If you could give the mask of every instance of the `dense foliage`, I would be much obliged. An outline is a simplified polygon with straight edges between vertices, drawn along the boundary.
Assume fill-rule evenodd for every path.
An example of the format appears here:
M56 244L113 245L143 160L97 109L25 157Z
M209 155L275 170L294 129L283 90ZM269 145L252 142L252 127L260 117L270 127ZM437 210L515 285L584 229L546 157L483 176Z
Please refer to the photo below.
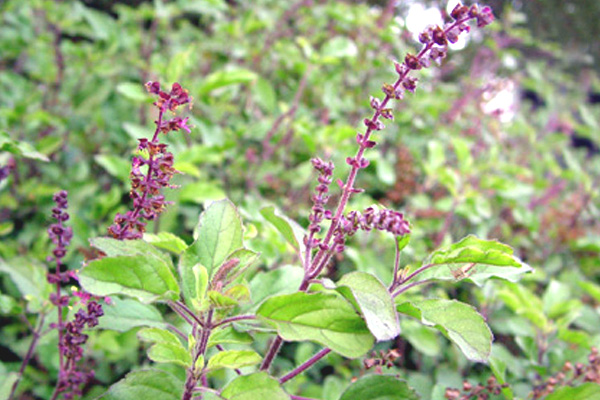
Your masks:
M9 0L2 4L0 83L0 398L169 399L403 399L567 399L600 397L600 283L600 215L599 84L593 58L532 36L540 26L509 4L497 10L494 24L490 9L450 6L444 14L449 25L410 32L405 4L315 0L243 2L216 0L110 2Z

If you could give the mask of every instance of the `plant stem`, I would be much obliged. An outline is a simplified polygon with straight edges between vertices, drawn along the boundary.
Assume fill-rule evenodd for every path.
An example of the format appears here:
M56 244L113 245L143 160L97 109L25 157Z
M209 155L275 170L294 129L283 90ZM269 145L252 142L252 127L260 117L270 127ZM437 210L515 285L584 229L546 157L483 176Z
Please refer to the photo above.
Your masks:
M239 316L235 316L223 319L223 320L218 322L213 325L213 329L214 328L231 323L236 321L245 320L253 320L257 317L254 315L237 315Z
M9 400L12 399L21 380L23 376L25 369L32 357L36 347L39 339L41 336L40 332L43 326L45 318L45 314L41 313L36 327L32 334L33 337L27 352L23 360L18 373L18 378L13 384L11 391L8 397Z
M278 335L272 342L260 368L261 371L265 371L268 370L280 348L284 340Z
M191 325L193 325L193 323L188 316L192 318L201 328L204 324L185 304L179 301L175 302L170 300L168 303L171 308L187 322Z
M292 379L308 369L331 352L331 349L325 348L320 351L303 363L290 372L279 379L279 383L283 384L284 383Z
M182 397L182 400L191 400L194 394L198 380L202 376L204 380L204 370L199 375L196 369L196 363L199 358L205 354L207 347L209 337L213 328L212 323L213 311L211 308L208 312L207 317L204 323L201 331L200 338L195 348L192 358L192 363L187 372L186 380Z
M433 280L427 279L429 280L417 281L412 283L401 288L397 291L393 293L392 294L393 299L402 293L416 286L423 284L429 283Z

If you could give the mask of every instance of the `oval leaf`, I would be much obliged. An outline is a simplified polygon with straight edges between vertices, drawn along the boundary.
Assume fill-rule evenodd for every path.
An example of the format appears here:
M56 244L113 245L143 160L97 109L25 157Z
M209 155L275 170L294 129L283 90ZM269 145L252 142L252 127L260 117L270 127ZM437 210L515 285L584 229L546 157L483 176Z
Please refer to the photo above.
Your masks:
M294 221L285 216L278 215L274 207L270 206L260 210L261 215L279 231L287 242L293 247L302 259L305 253L305 247L303 243L304 237L306 233L302 227Z
M234 205L227 199L212 203L201 215L199 223L196 229L197 238L193 244L184 252L180 261L180 269L192 268L195 264L202 264L207 270L210 278L213 276L215 271L227 258L231 253L243 247L242 238L243 231L242 222L238 212Z
M166 326L161 314L156 308L151 305L144 304L134 299L121 299L113 297L110 305L103 303L103 309L104 313L103 317L99 319L99 328L113 330L121 332L125 332L135 327L143 326L160 328Z
M398 318L393 299L387 289L379 279L372 274L357 271L344 275L341 280L337 283L339 292L352 302L361 312L369 329L378 341L383 341L390 340L396 337L400 334L400 327Z
M344 356L350 358L360 357L370 350L374 342L374 338L363 320L349 302L339 295L320 292L312 294L299 292L294 294L272 297L266 300L258 309L257 315L275 326L283 339L291 341L313 341L319 343Z
M156 343L150 347L147 354L149 359L158 363L172 363L180 365L187 369L191 364L191 357L189 353L181 344L165 343Z
M158 234L154 234L144 233L144 240L152 245L157 247L171 252L175 254L179 254L187 248L187 244L183 240L177 236L171 233L167 232L162 232Z
M107 257L90 262L79 274L80 283L85 290L99 296L104 296L114 294L120 294L134 297L145 303L166 299L175 300L179 299L179 288L170 266L162 260L151 255L145 256L137 255L135 256L127 256Z
M202 85L198 90L199 95L207 94L212 91L219 88L231 85L253 82L259 76L252 71L245 69L235 69L233 70L229 70L217 71L207 76Z
M177 336L171 332L164 329L152 328L147 328L139 331L137 336L142 340L154 343L148 351L148 357L153 361L161 363L175 363L187 368L191 365L191 357L188 351L181 343L181 342Z
M210 358L207 368L210 370L215 370L223 368L235 369L260 363L262 359L260 355L253 351L247 350L231 350L229 351L223 351L214 355L214 356Z
M419 396L410 388L406 382L390 375L369 375L361 378L350 385L343 393L339 400L355 400L359 399L378 400L418 400Z
M182 390L184 383L168 372L157 370L141 370L129 373L126 377L110 387L110 389L99 399L108 400L130 400L149 399L172 400L180 400L182 395Z
M514 282L520 279L522 274L532 271L531 267L515 256L512 248L495 240L482 240L470 234L460 241L433 252L424 263L439 267L432 267L417 275L414 279L419 281L435 279L442 280L457 280L468 278L476 284L481 287L485 281L491 277L497 277Z
M434 327L440 331L458 346L469 360L486 363L490 354L493 337L490 329L480 314L471 306L455 300L435 299L407 302L397 305L397 311L420 320L425 325Z
M220 344L249 344L253 342L252 336L246 332L242 332L235 330L232 326L228 326L223 328L219 328L212 330L208 341L207 348Z
M244 376L240 376L230 382L222 391L221 396L228 400L290 400L290 396L281 388L277 380L271 377L266 372L262 372Z

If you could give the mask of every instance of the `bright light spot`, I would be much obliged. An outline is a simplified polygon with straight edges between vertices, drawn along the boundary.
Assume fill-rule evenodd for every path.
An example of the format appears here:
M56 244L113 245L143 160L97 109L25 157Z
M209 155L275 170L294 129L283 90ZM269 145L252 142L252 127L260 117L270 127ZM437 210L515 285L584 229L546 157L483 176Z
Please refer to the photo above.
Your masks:
M516 113L516 109L518 105L517 100L517 89L515 83L510 80L503 80L490 83L489 90L483 93L483 97L484 101L481 106L484 113L496 115L501 122L506 123L512 121L514 118Z
M509 69L516 69L518 65L517 60L514 56L507 54L502 58L502 62L505 67Z
M416 3L410 6L406 20L406 27L413 35L417 39L419 34L430 25L443 25L443 20L440 11L436 8L426 8L421 4Z
M446 9L449 16L450 14L457 4L461 3L461 1L459 0L449 0Z

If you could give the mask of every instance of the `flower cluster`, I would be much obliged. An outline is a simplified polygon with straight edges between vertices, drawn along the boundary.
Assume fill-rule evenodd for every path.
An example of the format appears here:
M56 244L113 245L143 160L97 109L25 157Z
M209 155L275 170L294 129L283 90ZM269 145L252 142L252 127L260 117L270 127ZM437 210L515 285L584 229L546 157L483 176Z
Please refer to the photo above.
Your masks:
M372 211L367 211L367 217L354 213L344 217L344 210L352 194L359 193L363 190L354 187L355 179L359 170L367 167L370 163L364 156L366 150L375 147L376 143L371 137L373 132L383 130L385 126L381 119L393 120L393 111L388 105L392 99L401 100L407 91L414 93L417 87L418 79L409 74L414 71L429 67L432 61L439 63L446 56L449 43L455 43L462 32L469 32L468 21L475 19L478 26L482 27L491 23L494 19L491 9L487 6L480 9L477 5L465 6L459 3L450 14L454 21L442 27L438 26L429 27L418 36L423 48L416 54L407 54L403 62L395 62L395 68L398 78L394 84L384 83L382 89L385 96L382 100L371 96L370 105L374 112L372 118L365 118L363 122L366 128L365 133L358 133L356 138L359 148L355 156L346 158L346 163L352 167L346 182L341 184L342 194L330 227L324 240L319 243L319 251L315 258L315 264L323 266L332 253L326 254L330 248L329 241L333 239L332 246L336 252L344 249L345 235L353 234L359 227L364 229L372 223L364 224L363 218L371 218L375 215L383 221L377 228L400 234L408 233L408 223L403 219L402 214L389 211L376 214ZM311 232L318 232L318 226L311 220Z
M418 79L408 75L411 71L429 67L432 60L438 64L446 57L449 43L456 43L461 33L471 31L467 21L476 19L478 27L483 27L493 22L494 18L490 6L479 9L478 5L466 6L458 3L450 14L455 21L444 26L431 26L420 33L419 40L425 47L416 55L408 53L405 58L403 63L395 62L395 68L399 78L396 84L383 84L382 90L386 97L383 101L372 97L370 105L376 112L375 117L365 119L364 122L369 131L376 131L381 130L386 126L379 120L379 116L386 119L393 119L392 110L385 107L389 99L399 100L403 98L406 91L414 93L417 87ZM373 147L375 142L365 143L365 147ZM363 139L369 135L359 135Z
M51 301L58 309L58 323L50 325L58 330L59 336L60 370L56 390L56 394L62 394L65 399L71 399L82 394L81 387L93 376L93 372L88 372L78 369L77 362L82 358L83 352L82 346L87 342L87 335L81 333L86 326L90 328L98 325L98 318L104 314L101 305L94 300L90 300L92 296L84 291L73 293L81 298L85 310L81 309L76 313L73 321L63 323L63 311L70 303L71 297L67 295L62 295L61 284L77 278L74 270L61 272L62 262L73 235L72 228L63 225L69 218L68 209L68 193L64 190L54 194L53 199L56 205L52 210L52 216L57 221L49 226L48 233L50 238L55 246L51 256L47 258L49 262L56 262L56 271L47 275L48 282L56 285L56 291L49 296Z
M167 145L159 142L159 133L166 133L182 130L189 132L188 119L177 116L167 120L163 118L166 111L175 112L178 107L191 102L188 92L177 83L173 84L169 93L162 91L158 82L149 82L145 85L149 93L158 95L158 99L153 103L159 111L155 132L151 140L145 138L139 139L138 151L148 153L148 158L137 156L133 158L130 177L131 181L131 187L130 196L133 201L133 209L124 214L118 213L108 231L113 238L124 240L141 238L146 226L146 221L154 220L164 209L168 203L161 193L161 188L172 187L169 182L178 171L173 167L174 161L173 153L167 152Z
M410 233L410 225L404 218L402 213L390 209L376 210L372 207L368 207L363 213L356 211L352 211L346 216L342 216L338 225L334 233L334 251L341 252L344 250L346 237L352 236L359 230L370 231L374 229L391 233L396 236L402 236Z
M95 376L93 371L85 371L78 368L77 363L83 356L83 350L82 346L87 342L88 336L82 332L85 327L91 328L98 325L98 318L104 315L102 306L95 301L91 301L83 308L78 310L73 321L68 322L65 326L65 332L59 345L59 349L61 353L65 358L64 365L59 374L59 378L57 388L57 392L63 394L64 399L72 399L76 396L82 396L82 386Z
M332 181L334 166L331 161L327 162L324 161L319 158L313 158L311 161L315 169L319 172L318 183L319 183L315 188L315 193L312 198L313 204L309 218L310 223L308 228L309 232L309 236L305 236L304 243L308 248L313 248L318 246L321 240L313 237L320 232L321 228L320 223L325 219L331 219L331 211L324 208L329 199L328 193L329 191L329 187Z
M67 246L69 245L73 235L72 228L64 225L65 221L69 220L70 216L67 212L68 205L67 192L63 190L53 195L53 200L56 205L52 210L52 217L57 221L48 227L48 233L51 240L55 246L51 256L48 257L48 262L56 262L56 269L54 273L48 273L47 278L48 282L52 284L56 284L60 282L67 282L74 276L69 272L61 272L62 260L66 256ZM65 301L55 298L51 298L53 302L56 306L59 301L63 302Z

